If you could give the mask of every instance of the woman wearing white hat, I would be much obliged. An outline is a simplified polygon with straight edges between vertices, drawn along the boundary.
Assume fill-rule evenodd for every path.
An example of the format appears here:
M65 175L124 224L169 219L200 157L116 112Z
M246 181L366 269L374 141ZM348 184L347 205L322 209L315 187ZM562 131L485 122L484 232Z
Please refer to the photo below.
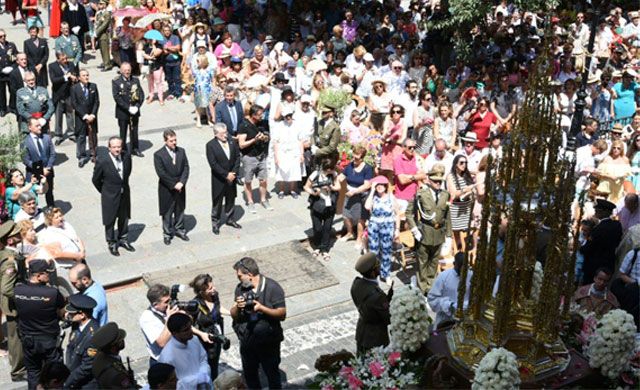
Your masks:
M271 138L273 145L273 151L275 166L275 178L278 183L278 196L280 199L284 198L287 185L289 193L294 199L298 199L297 184L302 178L304 163L303 153L304 153L303 137L297 126L294 125L294 109L291 107L284 107L281 112L283 120L276 123Z

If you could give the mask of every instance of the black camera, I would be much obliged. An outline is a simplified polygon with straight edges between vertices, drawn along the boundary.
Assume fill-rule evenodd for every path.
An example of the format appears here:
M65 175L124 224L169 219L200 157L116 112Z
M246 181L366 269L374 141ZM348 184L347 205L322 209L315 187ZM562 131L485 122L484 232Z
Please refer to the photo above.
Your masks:
M171 286L170 293L170 307L177 307L178 309L190 314L197 312L198 308L198 302L194 300L184 301L179 301L177 297L179 292L183 292L185 289L185 285L179 284L175 284Z
M250 290L243 293L243 297L245 302L245 306L244 309L247 313L252 312L254 312L255 306L256 294L252 291L254 290Z
M216 329L215 333L208 333L209 338L215 342L216 344L220 344L221 345L223 350L228 350L230 347L230 340L223 335L218 333Z

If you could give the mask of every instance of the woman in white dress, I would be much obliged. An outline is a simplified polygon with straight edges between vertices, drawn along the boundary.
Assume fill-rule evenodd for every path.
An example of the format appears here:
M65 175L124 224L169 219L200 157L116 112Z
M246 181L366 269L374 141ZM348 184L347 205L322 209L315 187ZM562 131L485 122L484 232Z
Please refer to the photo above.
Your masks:
M304 151L303 139L298 129L294 124L293 117L294 112L291 108L287 107L282 110L283 121L279 122L271 135L272 138L275 167L275 179L279 184L278 198L282 199L285 195L285 188L288 184L290 195L296 200L299 195L296 190L298 181L301 181L303 175L304 159L303 155Z

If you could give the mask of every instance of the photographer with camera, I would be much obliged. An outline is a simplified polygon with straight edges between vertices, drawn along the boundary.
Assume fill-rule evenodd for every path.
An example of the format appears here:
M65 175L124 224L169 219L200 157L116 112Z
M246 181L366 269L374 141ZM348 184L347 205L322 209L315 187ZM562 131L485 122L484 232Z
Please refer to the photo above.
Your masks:
M230 342L224 335L224 321L222 317L223 313L228 315L229 311L221 306L218 293L209 274L199 274L189 285L193 290L196 296L192 299L198 303L196 312L192 315L194 322L194 327L199 330L208 334L213 343L202 342L203 347L207 353L207 360L211 369L211 377L214 381L218 374L218 368L221 349L229 350Z
M244 257L233 265L234 269L240 282L235 289L235 302L230 311L233 321L233 328L237 335L240 343L240 351L244 376L247 387L253 389L262 388L258 373L260 364L267 377L269 389L278 389L282 387L279 370L280 358L280 345L284 338L281 323L286 316L285 294L279 283L270 278L261 275L256 261L252 258Z

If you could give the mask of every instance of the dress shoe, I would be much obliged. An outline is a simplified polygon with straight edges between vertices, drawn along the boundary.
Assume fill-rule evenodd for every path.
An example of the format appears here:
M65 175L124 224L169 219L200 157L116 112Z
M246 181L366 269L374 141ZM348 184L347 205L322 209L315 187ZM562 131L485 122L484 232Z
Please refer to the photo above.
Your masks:
M213 226L212 229L213 234L215 235L219 235L220 233L219 227L217 226Z
M237 223L238 222L233 221L229 221L225 224L227 225L237 229L242 229L242 226Z
M171 243L171 238L169 237L164 237L164 244L166 245L170 245Z
M55 146L59 146L63 141L65 139L61 138L57 138L55 142L54 141Z
M78 161L78 166L79 168L83 168L86 163L86 160L84 159L82 159Z
M68 138L70 141L75 143L76 141L76 137L72 135L73 136L71 136Z
M135 248L129 243L127 242L123 242L118 245L121 247L122 247L126 250L130 252L135 252Z
M26 381L26 374L19 374L11 376L11 380L13 382L19 382Z
M137 150L133 150L132 154L136 156L141 158L145 156L140 152L140 151L136 149Z
M189 237L185 234L187 233L177 233L174 235L184 241L190 241Z
M114 256L120 256L120 254L116 245L109 245L109 252Z

